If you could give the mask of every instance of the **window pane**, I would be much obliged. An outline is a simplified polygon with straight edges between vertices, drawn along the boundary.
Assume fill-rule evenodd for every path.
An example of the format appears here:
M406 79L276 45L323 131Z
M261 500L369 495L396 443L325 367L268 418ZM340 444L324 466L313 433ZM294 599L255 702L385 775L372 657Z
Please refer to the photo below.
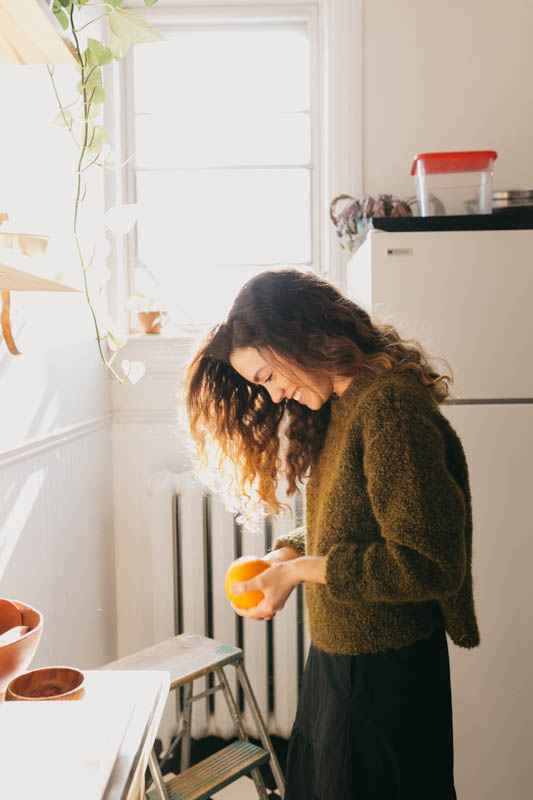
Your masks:
M136 167L216 166L274 164L302 164L310 162L310 119L307 113L296 114L212 115L199 116L140 115L136 116Z
M169 305L170 318L175 326L203 324L211 324L224 321L238 292L245 283L257 274L266 271L265 267L242 265L240 266L211 266L203 268L193 268L189 271L186 281L179 282L176 276L165 288L163 294ZM136 270L139 276L136 280L139 290L149 295L151 291L150 279L144 280L144 275L140 270Z
M268 264L284 262L305 263L311 261L310 242L310 170L296 169L233 170L150 171L137 173L137 187L139 207L138 236L138 256L156 274L162 277L168 272L178 272L185 278L194 264Z
M306 26L302 24L271 25L221 25L215 26L187 27L162 30L169 41L140 44L134 48L134 100L136 112L175 111L183 114L205 112L280 111L295 111L308 110L310 101L310 65L309 43Z

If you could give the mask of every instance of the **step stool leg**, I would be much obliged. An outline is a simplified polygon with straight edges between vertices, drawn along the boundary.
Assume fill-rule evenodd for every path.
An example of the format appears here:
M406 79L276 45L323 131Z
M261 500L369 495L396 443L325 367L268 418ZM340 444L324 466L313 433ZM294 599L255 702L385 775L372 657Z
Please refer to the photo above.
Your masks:
M159 795L160 800L169 800L162 774L160 769L155 751L152 749L149 756L149 760L148 764L151 776L155 787Z
M237 705L222 666L215 670L222 685L227 704L235 724L239 737L244 740L248 741ZM257 768L251 772L256 788L260 800L268 800L267 792L260 770Z
M172 758L183 735L183 728L181 728L174 736L165 755L161 760L160 765L160 769L162 770L169 760Z
M264 748L268 750L270 754L271 767L280 796L283 798L285 791L285 780L266 727L246 672L243 662L236 663L237 674L246 699L250 706L251 711L257 726L259 737L262 742Z
M181 771L182 772L189 767L190 759L191 731L193 683L192 681L185 686L182 728Z

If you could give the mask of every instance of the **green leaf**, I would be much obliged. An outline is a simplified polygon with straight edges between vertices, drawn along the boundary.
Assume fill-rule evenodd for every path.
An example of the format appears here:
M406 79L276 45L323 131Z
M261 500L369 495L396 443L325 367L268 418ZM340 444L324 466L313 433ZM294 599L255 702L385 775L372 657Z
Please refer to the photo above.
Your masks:
M154 28L144 19L138 15L124 10L115 9L109 11L110 38L110 42L109 46L114 58L118 61L125 56L129 49L130 45L141 42L151 42L164 39L161 33Z
M72 0L60 0L61 4L67 11L69 13L72 5Z
M59 113L55 118L54 123L58 125L72 127L73 117L71 111L67 109L63 113Z
M88 48L83 52L82 56L84 67L88 70L93 68L99 66L98 60L94 52Z
M90 38L88 40L88 50L94 57L97 64L103 66L111 62L112 58L112 54L109 48L102 43L94 39Z
M127 337L121 337L120 334L116 335L112 331L108 329L106 332L107 337L109 341L109 344L112 350L116 350L124 346L127 342Z
M150 7L154 5L157 1L158 0L144 0L145 4Z
M97 86L92 94L92 103L99 104L103 103L106 98L106 93L102 86Z
M105 140L107 136L107 130L102 125L94 125L92 132L89 138L89 144L86 151L86 157L94 158L94 157L99 155L102 149Z
M137 383L141 379L145 372L145 366L143 362L137 361L131 362L125 358L122 362L122 368L128 381L133 384Z
M107 0L108 3L116 8L118 7L122 7L123 1L124 0Z
M90 107L88 117L90 119L96 118L101 112L101 105L93 102Z
M66 31L69 27L69 19L63 10L60 7L59 11L54 11L54 14L61 25Z
M53 4L52 9L53 13L56 14L61 10L61 5L60 0L53 0Z

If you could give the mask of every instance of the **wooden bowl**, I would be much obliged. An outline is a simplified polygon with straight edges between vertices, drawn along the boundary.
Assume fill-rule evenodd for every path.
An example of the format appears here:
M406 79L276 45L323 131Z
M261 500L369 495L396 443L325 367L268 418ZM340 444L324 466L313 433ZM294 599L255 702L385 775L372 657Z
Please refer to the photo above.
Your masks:
M33 670L20 675L12 680L7 687L6 696L6 701L21 700L39 701L44 700L77 700L82 698L85 692L84 685L85 676L82 672L74 668L60 667L47 667Z
M26 670L34 657L41 636L43 624L43 615L39 611L24 603L16 601L11 601L4 604L0 603L0 629L2 625L2 608L7 609L6 614L12 614L12 605L16 606L22 616L21 624L29 628L28 632L16 640L0 647L0 700L9 682L18 675Z

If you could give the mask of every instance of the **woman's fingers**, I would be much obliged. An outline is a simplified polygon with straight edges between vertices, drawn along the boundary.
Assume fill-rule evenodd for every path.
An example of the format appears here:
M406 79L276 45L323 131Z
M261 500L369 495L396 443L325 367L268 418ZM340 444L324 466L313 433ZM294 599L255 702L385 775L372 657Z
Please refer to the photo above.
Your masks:
M291 547L287 546L282 547L272 551L261 557L261 559L270 563L274 563L279 562L290 560L299 557L299 553Z
M249 609L243 609L233 606L237 613L241 616L258 620L271 619L277 611L282 610L288 597L298 582L295 571L290 563L277 563L273 562L270 568L265 570L259 575L252 579L247 581L238 582L231 587L231 594L237 596L245 592L260 591L264 594L259 604Z
M232 594L241 594L247 592L260 590L261 586L261 577L260 575L247 581L238 582L230 586L230 590Z
M274 617L276 612L269 608L263 600L258 605L247 609L241 608L237 606L232 602L231 605L235 612L242 617L259 621L270 619Z

